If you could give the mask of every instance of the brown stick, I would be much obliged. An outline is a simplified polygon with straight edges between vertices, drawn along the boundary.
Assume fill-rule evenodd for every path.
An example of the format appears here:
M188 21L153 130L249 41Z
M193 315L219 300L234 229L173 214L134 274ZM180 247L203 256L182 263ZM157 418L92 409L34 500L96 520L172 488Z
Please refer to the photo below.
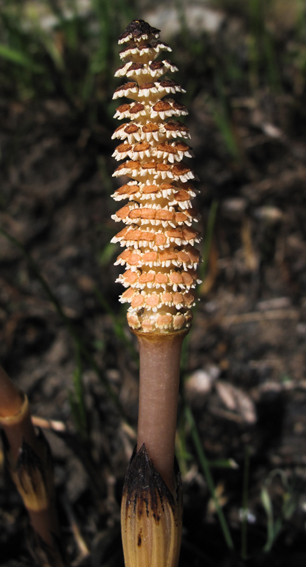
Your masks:
M138 338L140 353L139 415L138 420L138 434L137 451L144 443L150 458L153 462L155 468L161 475L169 489L172 493L173 487L174 449L177 414L177 407L179 383L181 347L186 331L176 333L166 334L136 333Z

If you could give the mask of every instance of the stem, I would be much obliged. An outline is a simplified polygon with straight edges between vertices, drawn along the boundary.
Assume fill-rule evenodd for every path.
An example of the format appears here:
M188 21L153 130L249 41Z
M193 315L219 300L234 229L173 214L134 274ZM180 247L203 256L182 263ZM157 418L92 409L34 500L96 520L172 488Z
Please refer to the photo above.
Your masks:
M173 488L174 454L175 439L180 368L180 359L182 344L186 331L176 333L166 334L136 333L139 342L140 358L139 410L138 425L138 436L137 451L144 445L155 468L160 474L171 492Z
M4 429L9 442L11 454L14 461L16 463L19 455L19 451L24 440L37 451L37 445L35 432L32 423L27 399L24 394L17 389L2 367L0 365L0 423Z
M14 385L2 367L0 367L0 386L1 390L0 407L0 417L5 417L13 415L20 411L20 407L22 404L22 397L20 393Z

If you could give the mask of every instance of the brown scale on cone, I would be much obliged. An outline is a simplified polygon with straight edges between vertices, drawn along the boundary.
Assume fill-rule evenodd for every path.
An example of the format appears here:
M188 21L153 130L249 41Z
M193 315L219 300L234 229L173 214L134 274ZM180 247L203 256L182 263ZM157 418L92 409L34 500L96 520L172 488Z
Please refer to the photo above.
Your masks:
M132 103L123 103L118 107L114 117L126 121L115 130L112 138L120 141L113 155L118 160L125 160L114 172L114 177L127 176L132 180L118 189L112 197L117 201L128 200L128 204L124 205L112 218L117 222L123 222L127 226L111 240L126 248L117 258L116 264L125 266L126 271L117 278L127 289L121 296L120 301L129 304L127 318L131 329L146 332L170 332L188 329L192 319L192 308L196 301L194 289L199 282L197 275L199 253L195 247L200 240L199 232L193 228L193 223L198 221L198 216L191 202L197 193L190 181L197 179L185 159L194 156L186 141L190 138L189 129L178 119L188 113L186 107L171 97L177 93L185 92L175 81L163 75L177 71L176 66L168 59L156 60L161 53L172 49L159 40L159 31L142 20L134 20L120 37L118 42L124 46L120 54L123 63L114 76L127 78L127 82L116 89L113 99L124 97L132 99Z

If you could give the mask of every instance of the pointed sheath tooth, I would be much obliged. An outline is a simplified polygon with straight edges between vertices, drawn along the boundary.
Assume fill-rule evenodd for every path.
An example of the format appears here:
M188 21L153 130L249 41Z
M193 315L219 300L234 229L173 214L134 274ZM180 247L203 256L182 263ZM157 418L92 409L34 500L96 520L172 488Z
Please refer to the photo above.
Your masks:
M53 497L53 469L51 453L48 443L40 431L37 441L40 447L40 455L39 457L27 442L23 441L18 460L15 466L10 459L9 449L6 453L6 462L13 480L23 500L24 504L29 511L38 512L48 508Z
M138 452L133 454L124 483L121 514L122 537L125 563L125 567L177 567L179 556L182 525L182 498L180 476L178 471L175 472L174 495L171 494L160 475L156 470L146 451L144 444Z

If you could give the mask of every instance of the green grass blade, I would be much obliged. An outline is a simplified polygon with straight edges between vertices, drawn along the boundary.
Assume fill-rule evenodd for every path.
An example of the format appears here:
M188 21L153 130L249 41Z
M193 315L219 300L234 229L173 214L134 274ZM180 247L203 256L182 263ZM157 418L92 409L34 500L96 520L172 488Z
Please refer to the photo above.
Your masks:
M20 65L38 73L43 73L43 68L35 63L26 55L22 52L16 49L14 49L4 44L0 44L0 57L8 61L10 61L18 65Z
M273 546L274 538L274 524L273 511L272 502L270 496L266 487L263 487L261 493L261 501L266 513L267 517L267 540L264 549L265 552L269 552Z
M132 342L125 333L125 323L122 323L113 311L101 292L95 287L95 293L98 300L101 306L110 316L112 320L113 324L113 328L117 339L124 343L131 356L138 366L139 360L138 354L136 351ZM124 313L124 319L127 317Z
M73 373L73 391L69 391L69 399L76 426L82 439L86 440L88 438L89 428L89 424L88 415L85 402L85 393L81 360L79 354L77 356L77 366Z
M230 458L231 459L224 459L208 461L209 463L209 467L212 468L216 468L220 469L221 468L238 469L239 467L239 465L234 460Z
M246 561L247 558L247 528L248 506L248 496L249 474L249 466L250 462L249 453L249 449L247 446L245 449L244 476L243 481L242 508L243 514L242 521L241 544L241 558Z
M204 280L208 270L208 265L214 231L219 201L213 200L210 207L208 219L207 226L204 239L202 254L202 264L200 264L200 268L199 273L201 280Z
M216 496L215 492L215 488L208 461L205 454L199 435L192 412L189 406L187 404L185 407L185 414L187 422L191 429L191 434L198 457L200 463L210 492L216 508L216 510L220 524L226 543L229 549L234 549L233 541L222 509L219 504L218 498Z

